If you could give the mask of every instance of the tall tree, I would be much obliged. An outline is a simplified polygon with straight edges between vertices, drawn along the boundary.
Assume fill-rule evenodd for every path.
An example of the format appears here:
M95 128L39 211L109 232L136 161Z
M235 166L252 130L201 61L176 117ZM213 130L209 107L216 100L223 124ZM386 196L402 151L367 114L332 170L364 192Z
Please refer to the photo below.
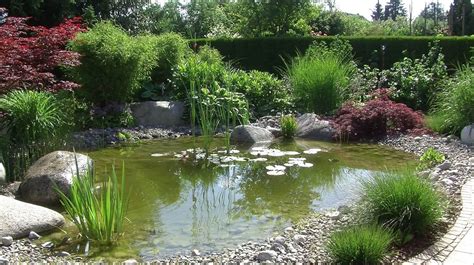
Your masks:
M372 11L372 15L371 16L373 21L379 21L383 19L384 18L382 5L380 4L380 0L378 0L375 6L375 9Z
M451 4L450 11L450 27L453 35L470 35L474 33L474 23L473 8L471 0L454 0L453 4Z
M398 16L399 17L402 16L406 16L407 12L401 0L391 0L386 4L384 12L384 18L385 20L389 19L396 20Z

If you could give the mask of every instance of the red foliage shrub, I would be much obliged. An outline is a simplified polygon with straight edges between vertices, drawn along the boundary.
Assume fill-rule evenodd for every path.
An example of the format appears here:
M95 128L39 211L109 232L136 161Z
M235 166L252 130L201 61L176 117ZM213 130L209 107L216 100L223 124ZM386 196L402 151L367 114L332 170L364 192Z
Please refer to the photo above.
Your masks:
M340 108L334 120L334 125L337 131L336 138L343 139L354 140L380 138L392 133L420 132L424 132L423 119L423 114L416 112L404 104L391 101L388 97L388 90L379 90L374 94L374 98L359 106L351 102L347 103Z
M50 28L39 26L31 26L26 23L29 18L23 17L8 17L5 23L0 25L0 93L2 94L7 92L11 89L19 87L35 87L35 89L54 91L60 89L71 89L78 86L71 82L61 81L54 73L58 66L63 65L71 66L79 63L78 54L64 49L68 41L75 37L76 33L85 30L81 18L77 17L66 21L58 26Z

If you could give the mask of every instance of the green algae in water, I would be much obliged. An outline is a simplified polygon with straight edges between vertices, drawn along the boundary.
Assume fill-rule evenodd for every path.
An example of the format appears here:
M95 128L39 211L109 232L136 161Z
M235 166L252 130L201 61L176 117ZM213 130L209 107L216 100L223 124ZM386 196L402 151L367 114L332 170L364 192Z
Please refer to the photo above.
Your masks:
M94 160L96 173L99 177L104 176L114 163L118 167L125 161L127 188L130 193L130 202L127 216L130 221L125 223L125 234L117 246L106 248L91 246L90 257L94 259L121 260L134 257L146 261L157 257L188 253L193 249L198 249L202 252L217 251L246 242L265 239L287 226L314 211L336 207L357 200L361 180L366 179L379 171L414 168L416 161L412 155L376 145L362 144L338 144L303 140L279 142L272 144L271 148L287 151L296 151L301 154L292 157L305 157L307 162L313 164L311 168L289 167L282 176L268 176L266 167L270 165L282 165L288 162L290 156L274 157L266 157L269 161L261 162L235 162L227 163L223 166L194 161L188 157L177 158L175 155L194 146L192 138L185 137L175 140L157 140L132 145L106 148L88 153ZM240 153L232 156L253 158L248 149L240 149ZM325 150L316 154L303 154L303 151L314 148ZM83 253L84 245L68 250ZM70 234L74 234L74 227L65 228ZM217 139L216 144L223 144L223 139Z

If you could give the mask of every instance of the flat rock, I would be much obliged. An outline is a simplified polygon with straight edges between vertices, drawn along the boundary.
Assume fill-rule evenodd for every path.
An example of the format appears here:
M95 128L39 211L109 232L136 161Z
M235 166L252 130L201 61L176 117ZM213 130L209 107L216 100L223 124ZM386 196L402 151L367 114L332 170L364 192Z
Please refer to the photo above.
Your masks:
M42 157L33 164L28 170L26 174L25 179L20 186L19 191L22 200L32 203L42 205L50 205L59 204L59 197L55 189L56 185L64 194L69 194L73 179L79 173L80 176L85 174L88 170L93 168L93 163L91 158L82 154L65 151L55 151Z
M247 144L264 143L268 143L273 141L274 137L272 133L268 130L264 128L259 127L250 125L241 125L234 128L231 135L231 144Z
M65 220L61 214L47 208L31 204L16 200L15 199L0 195L0 237L10 236L14 238L19 238L28 236L31 230L39 233L48 231L54 229L63 225Z
M297 118L297 127L296 136L302 138L306 138L316 140L320 140L331 141L335 133L335 129L331 126L330 122L325 120L321 120L316 114L312 113L307 113Z
M185 105L183 102L175 101L147 101L143 102L135 103L131 105L132 114L139 126L143 126L158 127L162 126L171 127L184 125L184 122L182 118L185 110Z

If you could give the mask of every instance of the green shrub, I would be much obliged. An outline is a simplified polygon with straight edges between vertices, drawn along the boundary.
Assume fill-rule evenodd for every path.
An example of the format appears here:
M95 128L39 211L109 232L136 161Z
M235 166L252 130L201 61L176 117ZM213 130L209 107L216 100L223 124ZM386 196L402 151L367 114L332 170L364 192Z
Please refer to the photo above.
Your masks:
M383 174L375 177L371 180L364 183L364 200L366 203L366 210L365 215L382 225L391 228L400 233L403 241L412 236L424 235L430 232L430 230L439 220L443 214L443 201L441 196L427 180L421 179L413 174L407 173L397 174L394 173L390 174Z
M379 264L387 254L391 243L393 239L393 235L385 229L378 226L355 226L332 234L329 241L328 246L329 253L334 260L336 264Z
M0 98L0 111L4 114L0 120L0 124L1 128L6 130L6 134L2 138L2 154L9 180L14 180L21 179L29 166L35 161L45 154L51 151L64 141L63 137L67 134L70 125L60 102L52 94L45 92L40 92L29 90L16 90L4 95Z
M82 87L80 90L89 101L102 105L106 102L117 102L122 103L130 101L135 92L139 89L144 81L149 79L151 71L157 64L157 38L149 36L130 37L122 30L109 22L103 22L97 24L87 32L78 34L76 38L71 42L70 47L73 51L80 53L81 57L81 64L72 69L73 74Z
M443 91L439 93L434 104L433 110L431 114L433 121L437 121L435 129L439 132L459 133L464 126L474 123L474 70L467 66L461 68L453 78L448 81ZM434 125L433 122L430 124Z
M77 226L80 232L81 236L89 240L97 241L102 244L111 244L118 240L122 234L124 221L128 203L128 199L125 193L125 175L123 169L120 184L113 166L111 174L101 183L100 190L96 192L94 176L92 170L88 170L86 174L82 176L78 175L74 177L69 195L62 193L57 187L56 190L60 197L60 201L72 222Z
M318 114L327 114L331 113L340 107L345 97L345 91L348 87L350 83L350 78L355 71L355 67L350 61L345 50L339 53L323 45L318 45L308 51L311 51L304 56L297 56L287 67L286 74L294 91L295 101L298 107L305 111L312 111Z
M408 57L403 58L400 62L396 62L389 70L385 71L389 86L393 91L391 98L395 101L403 103L414 109L425 111L429 109L430 105L431 96L438 92L441 86L441 82L447 78L447 68L444 62L444 56L439 45L439 41L430 44L430 49L427 54L423 54L420 59L412 59Z
M294 116L292 115L283 115L280 120L280 124L282 132L284 138L290 138L294 137L295 134L297 129L297 122Z
M273 75L265 72L255 71L246 72L242 70L236 70L232 71L228 71L226 75L226 85L230 86L232 90L244 94L248 101L254 117L256 118L271 114L275 114L278 112L288 110L292 105L292 100L290 94L291 94L287 85L281 80L280 80Z
M188 42L181 35L174 33L167 33L160 35L156 36L156 39L154 45L156 45L157 59L157 66L153 71L152 78L154 83L161 83L171 79L173 70L178 64L192 52L188 45Z
M423 154L420 158L420 162L417 168L419 170L423 170L434 167L435 166L441 163L445 160L445 156L434 148L430 147Z

